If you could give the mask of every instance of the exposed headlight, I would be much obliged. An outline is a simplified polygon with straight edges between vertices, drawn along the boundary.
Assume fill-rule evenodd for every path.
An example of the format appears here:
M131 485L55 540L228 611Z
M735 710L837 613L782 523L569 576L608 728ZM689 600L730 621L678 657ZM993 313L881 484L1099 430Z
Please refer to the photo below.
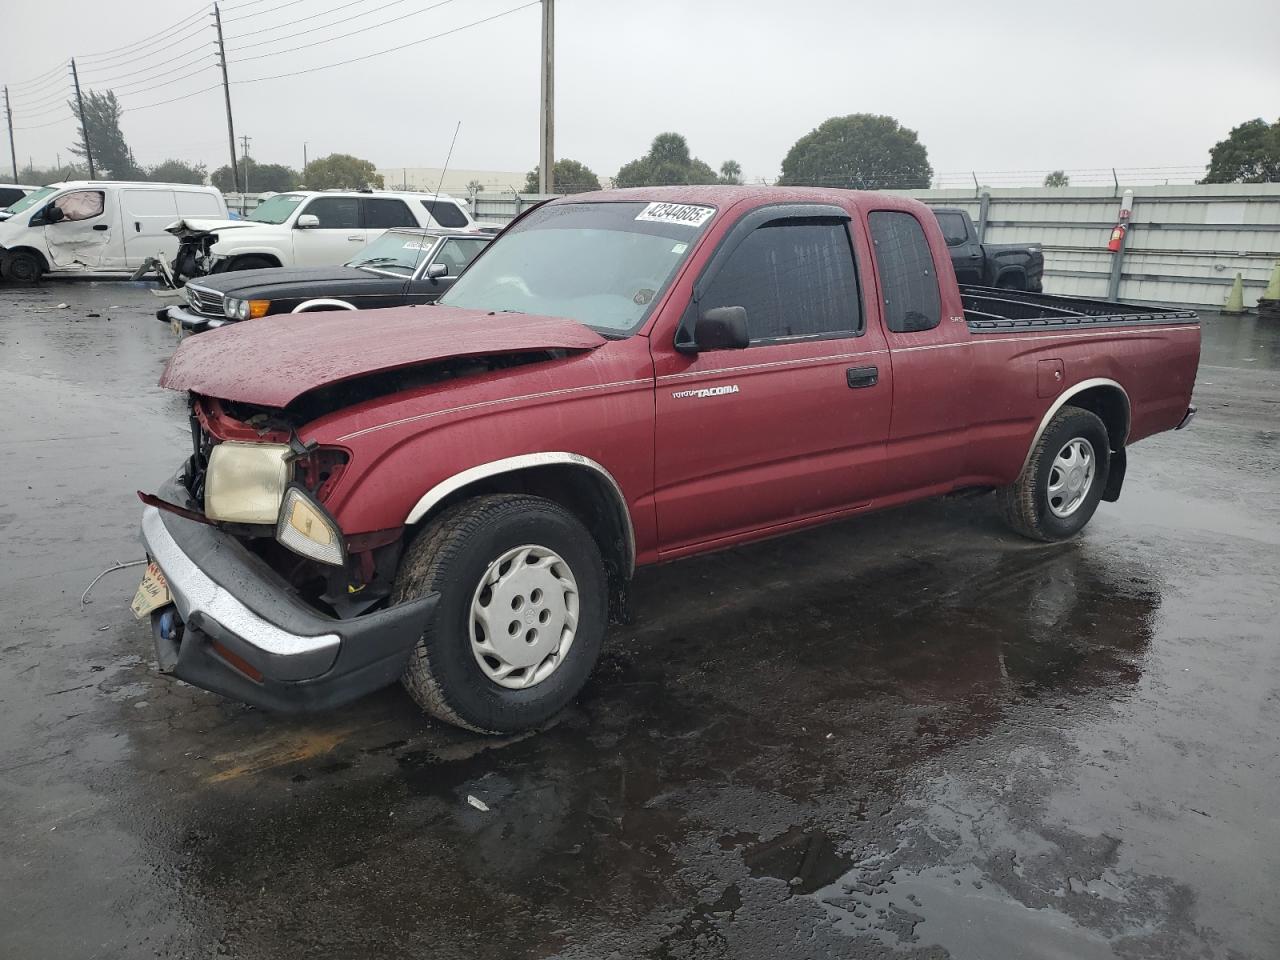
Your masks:
M224 315L230 319L237 319L237 312L240 301L233 298L225 298L223 306Z
M249 318L250 313L249 302L242 300L236 300L236 311L235 315L238 320L245 320Z
M210 454L205 483L205 514L211 519L231 522L257 524L273 524L277 521L284 492L288 482L290 449L288 445L225 441L214 446Z
M298 486L290 486L285 493L278 519L276 537L281 544L299 554L323 563L340 566L344 563L344 549L342 535L334 520Z

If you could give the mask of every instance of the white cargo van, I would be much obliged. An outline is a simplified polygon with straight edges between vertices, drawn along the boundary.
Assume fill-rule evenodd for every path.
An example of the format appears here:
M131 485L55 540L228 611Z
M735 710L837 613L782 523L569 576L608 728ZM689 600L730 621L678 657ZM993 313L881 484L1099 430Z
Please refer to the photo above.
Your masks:
M35 283L43 274L90 273L116 274L132 272L149 257L162 256L167 260L177 253L178 240L164 229L180 218L227 218L225 200L216 188L197 185L118 181L77 181L50 185L32 192L9 207L10 218L0 223L0 278L17 283Z

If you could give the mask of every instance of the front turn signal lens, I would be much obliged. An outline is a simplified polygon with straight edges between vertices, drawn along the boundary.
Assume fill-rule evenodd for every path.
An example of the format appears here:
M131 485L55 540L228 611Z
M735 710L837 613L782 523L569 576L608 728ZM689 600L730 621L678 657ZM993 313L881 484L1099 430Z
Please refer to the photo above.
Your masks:
M249 319L256 319L266 315L270 307L270 300L248 300L247 303L247 313Z
M277 540L284 546L298 554L330 565L341 566L345 559L342 535L335 521L298 486L290 486L285 493L277 526Z

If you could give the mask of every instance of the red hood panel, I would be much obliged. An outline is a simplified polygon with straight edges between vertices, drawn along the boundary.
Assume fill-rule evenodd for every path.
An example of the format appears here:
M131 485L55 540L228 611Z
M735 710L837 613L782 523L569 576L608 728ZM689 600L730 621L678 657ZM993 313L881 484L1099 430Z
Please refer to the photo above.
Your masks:
M365 376L457 357L508 354L548 349L592 350L607 341L582 324L566 319L516 314L495 314L436 305L363 311L338 311L275 316L233 324L188 338L175 350L160 380L160 386L233 401L280 408L313 389Z

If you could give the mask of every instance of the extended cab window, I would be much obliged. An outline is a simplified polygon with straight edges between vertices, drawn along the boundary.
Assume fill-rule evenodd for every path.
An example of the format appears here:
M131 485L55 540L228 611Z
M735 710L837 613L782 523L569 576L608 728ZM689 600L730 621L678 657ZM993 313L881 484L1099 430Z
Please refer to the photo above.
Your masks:
M361 201L364 207L364 226L371 229L387 229L401 227L414 227L418 225L407 205L404 201L392 198L366 198Z
M342 229L360 228L359 199L352 197L323 197L314 199L304 208L303 213L315 215L319 220L319 228Z
M963 216L958 213L938 213L936 217L948 246L955 246L964 244L967 240L968 236Z
M463 228L469 226L467 216L457 205L449 201L437 200L422 200L423 205L438 226L446 228Z
M875 211L867 215L881 284L885 320L889 331L900 333L925 331L936 327L940 320L940 296L931 252L923 228L917 219L909 213L893 211Z
M760 226L745 238L713 278L698 303L701 311L724 306L744 306L751 343L792 339L856 335L862 324L852 249L844 222L782 220Z

